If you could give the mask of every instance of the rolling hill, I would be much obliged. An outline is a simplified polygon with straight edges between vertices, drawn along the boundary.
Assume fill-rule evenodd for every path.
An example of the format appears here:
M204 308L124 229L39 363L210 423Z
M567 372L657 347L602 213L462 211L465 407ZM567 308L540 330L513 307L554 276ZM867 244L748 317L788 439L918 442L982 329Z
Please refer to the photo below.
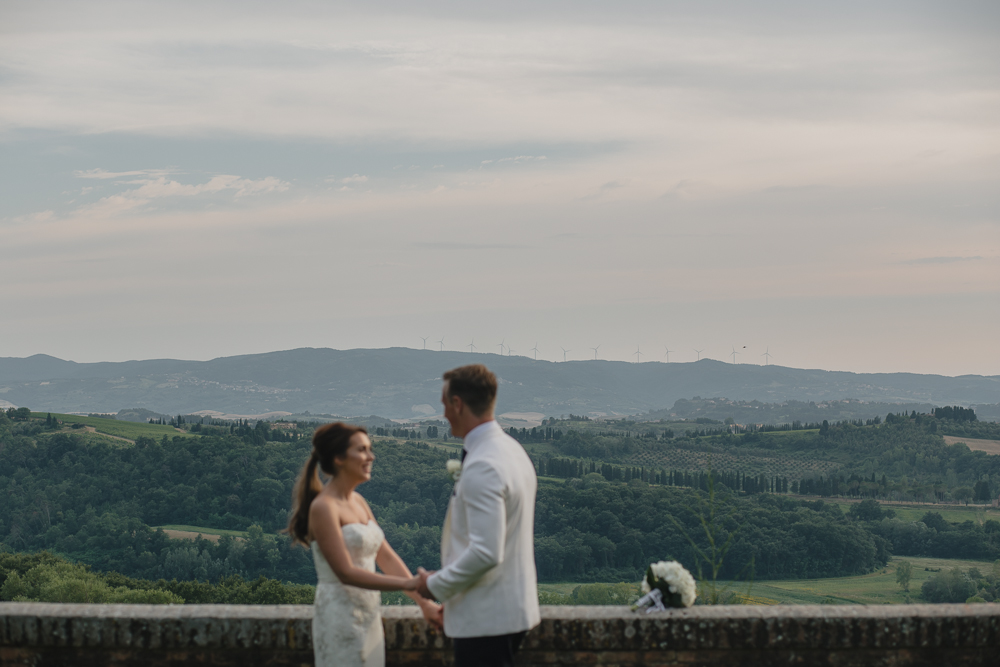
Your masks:
M141 407L171 414L210 410L241 414L256 414L270 411L313 412L347 415L377 414L405 418L437 412L442 371L471 362L487 363L501 378L499 412L637 414L665 408L680 398L722 396L741 401L819 401L848 398L873 402L977 405L1000 403L1000 377L972 376L952 377L904 373L866 374L775 366L737 365L710 360L687 363L632 363L599 360L556 363L520 357L396 348L343 350L306 348L195 361L165 359L119 362L78 363L44 355L21 358L0 358L0 399L37 410L61 412L115 412L124 408Z

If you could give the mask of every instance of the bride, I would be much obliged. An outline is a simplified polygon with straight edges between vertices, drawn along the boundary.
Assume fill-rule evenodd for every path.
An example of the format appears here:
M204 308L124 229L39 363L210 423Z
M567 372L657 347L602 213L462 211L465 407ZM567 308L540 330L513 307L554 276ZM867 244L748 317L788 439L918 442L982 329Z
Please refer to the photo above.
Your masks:
M387 542L366 501L354 489L370 479L372 462L376 460L365 428L336 422L319 427L312 438L313 449L297 484L293 500L294 506L288 529L294 541L311 547L318 580L315 597L312 633L316 666L382 667L384 663L384 639L380 613L380 591L402 590L416 602L429 622L440 629L443 621L441 606L422 598L415 592L419 582ZM317 466L331 478L324 484L320 482ZM375 573L376 563L384 574Z

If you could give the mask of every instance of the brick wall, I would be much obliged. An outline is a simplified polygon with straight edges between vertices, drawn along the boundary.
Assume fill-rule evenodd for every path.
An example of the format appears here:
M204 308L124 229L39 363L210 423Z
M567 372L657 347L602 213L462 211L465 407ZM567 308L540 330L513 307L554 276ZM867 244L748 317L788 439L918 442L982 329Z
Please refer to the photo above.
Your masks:
M1000 604L969 605L703 607L646 615L635 614L622 607L542 607L542 624L527 636L519 661L525 665L595 664L606 665L824 665L846 667L857 665L924 665L936 667L967 665L1000 665ZM311 664L311 606L143 605L72 605L0 602L0 665L131 665L151 667L197 663L208 665L274 666ZM450 663L449 640L429 629L414 607L383 607L388 664L415 667Z

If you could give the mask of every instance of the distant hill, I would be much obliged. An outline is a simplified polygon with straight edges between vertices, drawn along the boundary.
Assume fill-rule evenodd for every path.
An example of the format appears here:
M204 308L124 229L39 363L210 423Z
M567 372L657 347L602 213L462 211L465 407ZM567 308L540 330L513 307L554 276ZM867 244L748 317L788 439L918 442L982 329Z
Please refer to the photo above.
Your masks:
M562 414L639 414L662 409L682 398L724 396L732 400L778 403L791 400L817 402L849 398L867 402L971 406L1000 403L1000 376L944 376L904 373L870 374L725 363L713 360L683 363L596 361L549 362L520 357L396 348L343 350L306 348L294 350L219 358L208 361L154 360L120 362L76 363L41 354L26 358L0 358L0 400L38 410L65 412L114 412L127 408L142 408L169 414L212 410L236 414L258 414L273 411L328 413L346 415L374 414L410 418L439 412L440 377L444 370L467 363L484 362L501 377L499 412L535 412L556 416Z

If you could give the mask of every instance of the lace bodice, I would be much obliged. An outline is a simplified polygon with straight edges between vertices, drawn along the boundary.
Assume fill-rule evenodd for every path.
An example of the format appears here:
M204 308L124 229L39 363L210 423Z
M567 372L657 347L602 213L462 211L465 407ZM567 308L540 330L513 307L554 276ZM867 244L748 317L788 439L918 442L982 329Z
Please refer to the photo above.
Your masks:
M358 567L375 572L375 557L384 539L384 532L373 519L366 524L358 523L351 523L341 526L344 540L353 563ZM320 550L317 542L313 541L311 545L317 576L318 583L341 583Z
M313 637L315 664L319 667L348 667L356 665L367 667L382 667L384 663L384 643L380 612L381 595L378 591L364 589L341 583L320 550L318 544L313 540L311 547L318 580L314 604ZM376 555L384 539L384 533L373 519L366 523L353 523L342 526L344 541L355 566L374 572Z

